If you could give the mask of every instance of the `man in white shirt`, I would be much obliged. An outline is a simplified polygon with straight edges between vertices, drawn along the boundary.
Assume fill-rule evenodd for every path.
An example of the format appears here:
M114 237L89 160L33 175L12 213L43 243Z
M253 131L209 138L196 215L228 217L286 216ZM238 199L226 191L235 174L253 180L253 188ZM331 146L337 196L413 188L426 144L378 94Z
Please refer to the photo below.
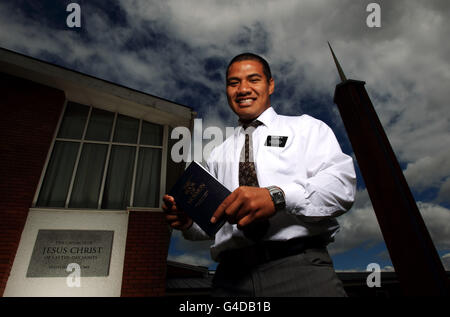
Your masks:
M356 189L356 179L352 158L342 152L334 134L326 124L307 115L293 117L278 115L271 106L270 97L275 87L269 66L260 56L245 52L232 59L227 69L226 90L229 105L239 118L240 128L222 144L213 150L207 162L207 169L232 192L222 203L211 218L212 223L224 217L228 220L217 233L211 251L212 258L219 262L213 282L213 294L219 296L346 296L345 291L335 273L326 245L333 240L339 226L335 218L348 210L352 205ZM166 219L173 228L182 230L184 237L191 240L199 240L211 238L181 210L177 210L174 198L165 194L163 208L166 213Z

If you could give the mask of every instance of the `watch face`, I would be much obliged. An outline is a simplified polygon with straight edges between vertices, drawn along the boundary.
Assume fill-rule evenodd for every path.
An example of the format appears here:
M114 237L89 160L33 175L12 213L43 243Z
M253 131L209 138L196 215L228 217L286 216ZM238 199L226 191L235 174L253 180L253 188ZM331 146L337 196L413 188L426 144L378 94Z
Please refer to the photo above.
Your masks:
M282 194L279 192L274 192L274 197L277 203L282 201Z
M270 186L266 188L269 189L270 194L272 198L276 210L279 210L285 208L285 199L283 191L278 187L276 186Z
M276 208L277 210L285 207L285 201L283 193L278 189L273 189L271 192L272 197Z

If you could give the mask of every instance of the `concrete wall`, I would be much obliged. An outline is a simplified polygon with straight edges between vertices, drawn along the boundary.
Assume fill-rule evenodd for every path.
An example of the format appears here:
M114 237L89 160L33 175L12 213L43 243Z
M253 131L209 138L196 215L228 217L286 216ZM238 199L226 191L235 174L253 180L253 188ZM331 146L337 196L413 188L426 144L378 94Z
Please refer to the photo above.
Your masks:
M4 295L17 297L22 296L38 296L42 297L49 296L90 296L112 297L120 296L125 248L127 234L128 212L124 211L78 211L72 210L68 211L60 210L36 210L32 209L29 213L22 235L17 253L6 288ZM41 277L31 278L26 276L34 245L39 229L49 229L68 230L72 229L83 230L114 230L114 237L112 247L109 275L105 277L84 277L81 270L80 287L69 287L66 277L51 277L47 278Z

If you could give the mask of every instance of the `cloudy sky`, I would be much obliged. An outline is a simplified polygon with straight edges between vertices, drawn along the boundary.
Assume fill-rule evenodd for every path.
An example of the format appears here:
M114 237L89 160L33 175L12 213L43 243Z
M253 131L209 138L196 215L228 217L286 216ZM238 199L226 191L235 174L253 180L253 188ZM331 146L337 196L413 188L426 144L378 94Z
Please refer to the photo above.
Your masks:
M450 45L447 40L450 29L450 0L432 1L404 0L390 1L320 0L243 1L203 0L156 1L146 0L89 1L33 0L0 1L0 46L21 53L193 107L203 121L203 126L233 126L236 119L228 108L224 92L224 70L230 58L244 51L254 52L268 58L277 87L271 102L278 113L289 115L309 114L329 124L335 132L344 152L354 156L337 109L332 100L338 76L327 46L330 40L348 78L365 80L367 90L399 160L426 224L446 268L450 270L450 121L449 101L450 73ZM337 270L365 270L368 264L374 262L387 269L392 266L363 181L358 170L358 194L353 208L346 214L338 218L342 228L330 249ZM209 257L208 243L185 241L174 231L170 248L169 259L214 268L215 264ZM66 6L73 1L81 6L81 28L68 29ZM368 28L366 7L371 1L381 5L381 28Z

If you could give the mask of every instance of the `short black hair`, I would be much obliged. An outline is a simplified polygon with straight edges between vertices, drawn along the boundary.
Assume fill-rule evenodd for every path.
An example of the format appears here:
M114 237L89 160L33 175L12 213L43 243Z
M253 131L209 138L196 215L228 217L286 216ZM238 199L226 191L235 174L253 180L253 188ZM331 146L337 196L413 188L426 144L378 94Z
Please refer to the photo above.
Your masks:
M253 60L257 61L261 64L263 68L263 72L266 77L267 81L269 82L272 77L271 71L268 62L262 57L253 53L247 52L245 52L234 57L229 63L227 67L226 73L226 77L228 77L228 72L230 67L233 63L248 60Z

